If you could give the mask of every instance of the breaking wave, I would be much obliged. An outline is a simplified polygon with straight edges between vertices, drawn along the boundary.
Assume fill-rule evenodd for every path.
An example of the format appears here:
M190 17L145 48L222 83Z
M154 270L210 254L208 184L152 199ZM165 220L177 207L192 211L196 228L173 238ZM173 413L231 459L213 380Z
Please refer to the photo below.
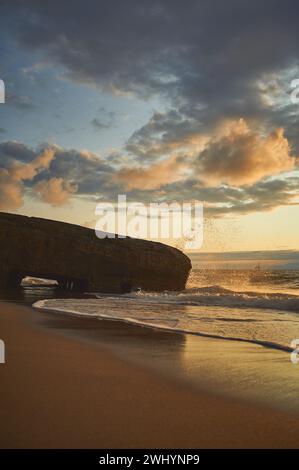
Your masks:
M36 302L33 307L57 313L77 316L120 321L140 326L176 332L236 341L244 341L267 347L288 351L292 350L290 343L295 338L299 338L299 296L281 293L263 293L252 291L235 291L217 285L213 286L190 288L180 292L165 292L159 293L138 291L133 293L122 295L106 295L94 293L95 298L83 299L48 299Z

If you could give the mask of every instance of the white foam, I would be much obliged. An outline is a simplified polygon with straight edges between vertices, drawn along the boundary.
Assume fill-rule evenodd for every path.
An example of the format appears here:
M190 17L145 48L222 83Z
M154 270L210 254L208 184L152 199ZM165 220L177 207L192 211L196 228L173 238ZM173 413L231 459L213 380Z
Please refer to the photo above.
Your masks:
M67 315L115 320L146 327L166 330L181 333L192 334L230 340L251 342L259 345L286 350L291 350L290 345L291 339L299 337L299 316L284 309L277 310L277 303L273 303L276 309L271 309L265 298L260 299L260 304L256 308L257 300L253 294L248 296L248 302L240 302L238 293L238 303L231 306L234 295L223 293L215 296L215 290L210 289L210 296L203 295L204 303L198 303L190 305L187 300L180 300L184 294L169 294L141 293L119 296L102 296L98 294L96 299L51 299L35 302L34 307L36 308ZM282 298L279 300L286 306L286 300L299 300ZM207 298L212 297L212 303L207 305ZM215 300L220 296L221 302L215 305ZM275 302L280 299L271 298L270 302ZM194 294L198 296L198 292Z

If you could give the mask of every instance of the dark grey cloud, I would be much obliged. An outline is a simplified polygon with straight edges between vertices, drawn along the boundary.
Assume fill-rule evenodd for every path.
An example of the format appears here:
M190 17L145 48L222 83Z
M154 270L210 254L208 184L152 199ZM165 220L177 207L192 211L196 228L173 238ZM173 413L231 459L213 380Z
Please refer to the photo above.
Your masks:
M22 163L27 163L31 161L36 157L36 153L33 149L26 145L20 142L16 141L7 141L0 143L0 163L1 167L5 167L5 168L9 166L11 162L15 160Z
M298 60L297 46L299 37L297 18L299 6L295 0L269 0L264 2L241 0L229 0L224 3L217 0L190 0L187 7L181 0L129 0L125 2L118 0L73 0L71 6L68 0L56 2L34 0L20 1L16 0L7 5L5 13L6 21L21 46L43 52L47 59L64 66L69 77L75 80L98 85L107 89L133 92L145 97L153 93L166 95L176 107L190 116L202 116L206 124L216 119L223 113L227 116L236 117L245 112L249 116L254 116L264 108L256 94L256 79L266 73L272 73L295 64Z
M44 178L48 179L54 177L63 178L76 183L78 187L77 194L97 194L104 190L103 186L106 186L110 178L110 175L114 173L114 169L96 154L91 152L64 149L58 147L55 152L55 156L48 169L38 175L35 180Z
M198 180L188 180L175 183L163 188L165 192L167 201L176 200L180 201L195 200L203 201L205 204L205 215L217 217L230 214L230 215L247 214L259 211L269 211L278 207L297 203L294 201L298 194L299 186L299 177L290 177L283 179L271 180L259 182L255 184L238 188L223 185L212 187L206 187L203 182L199 184Z
M234 118L262 119L264 125L294 126L294 110L290 116L290 109L270 109L264 104L262 93L257 82L263 79L269 82L274 79L272 75L299 64L297 47L299 36L297 21L299 6L297 0L267 0L263 2L242 0L189 0L188 7L180 0L110 0L73 0L71 7L68 0L54 1L16 0L6 5L2 17L4 22L3 27L23 48L42 53L44 59L63 66L68 77L74 80L98 86L110 91L131 92L145 98L153 94L158 94L166 99L172 109L161 125L167 134L175 126L177 133L191 133L193 128L207 129L223 118ZM128 142L129 150L144 153L138 144L138 135ZM102 120L95 120L94 125L101 124ZM175 118L173 109L181 116ZM290 128L290 134L296 137ZM156 132L153 128L153 139Z
M138 157L142 161L149 162L170 152L177 146L181 147L193 137L201 132L201 126L199 122L183 115L174 108L165 113L155 112L147 123L139 129L134 132L127 142L126 146L126 150L131 154Z

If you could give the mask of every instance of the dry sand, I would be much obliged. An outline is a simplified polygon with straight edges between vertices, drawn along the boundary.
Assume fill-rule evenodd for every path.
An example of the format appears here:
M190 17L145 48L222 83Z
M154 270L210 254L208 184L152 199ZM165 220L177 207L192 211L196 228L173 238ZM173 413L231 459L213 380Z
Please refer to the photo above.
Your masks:
M63 337L54 332L37 327L32 320L34 314L31 308L15 304L0 302L0 337L6 343L6 364L0 364L0 448L172 448L297 447L299 440L299 421L289 414L224 398L212 396L195 390L183 383L167 378L162 378L153 372L131 364L118 358L104 348L91 343Z

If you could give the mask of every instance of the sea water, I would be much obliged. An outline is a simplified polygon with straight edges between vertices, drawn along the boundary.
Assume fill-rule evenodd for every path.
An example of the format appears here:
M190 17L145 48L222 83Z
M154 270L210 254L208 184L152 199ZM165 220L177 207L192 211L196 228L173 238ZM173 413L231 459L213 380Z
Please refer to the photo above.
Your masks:
M94 298L82 299L47 299L36 302L35 307L73 315L122 321L146 327L229 340L244 341L287 351L292 350L291 342L299 337L299 270L242 270L226 269L204 270L195 268L192 272L186 289L180 292L166 291L159 293L139 290L125 295L105 295L95 292Z
M291 362L292 341L299 338L299 270L270 266L251 268L223 266L213 268L209 262L209 267L194 266L185 290L180 292L145 292L141 290L123 295L104 295L96 291L91 298L51 298L40 300L34 304L35 308L57 313L51 326L59 329L60 322L54 320L61 319L63 333L92 339L111 349L120 356L170 375L179 376L210 393L217 393L264 404L299 414L299 365ZM91 331L81 319L93 319ZM123 321L130 327L123 329L118 327ZM149 334L142 334L140 327L146 328ZM95 326L94 320L99 320L99 328ZM70 316L67 325L65 319Z

